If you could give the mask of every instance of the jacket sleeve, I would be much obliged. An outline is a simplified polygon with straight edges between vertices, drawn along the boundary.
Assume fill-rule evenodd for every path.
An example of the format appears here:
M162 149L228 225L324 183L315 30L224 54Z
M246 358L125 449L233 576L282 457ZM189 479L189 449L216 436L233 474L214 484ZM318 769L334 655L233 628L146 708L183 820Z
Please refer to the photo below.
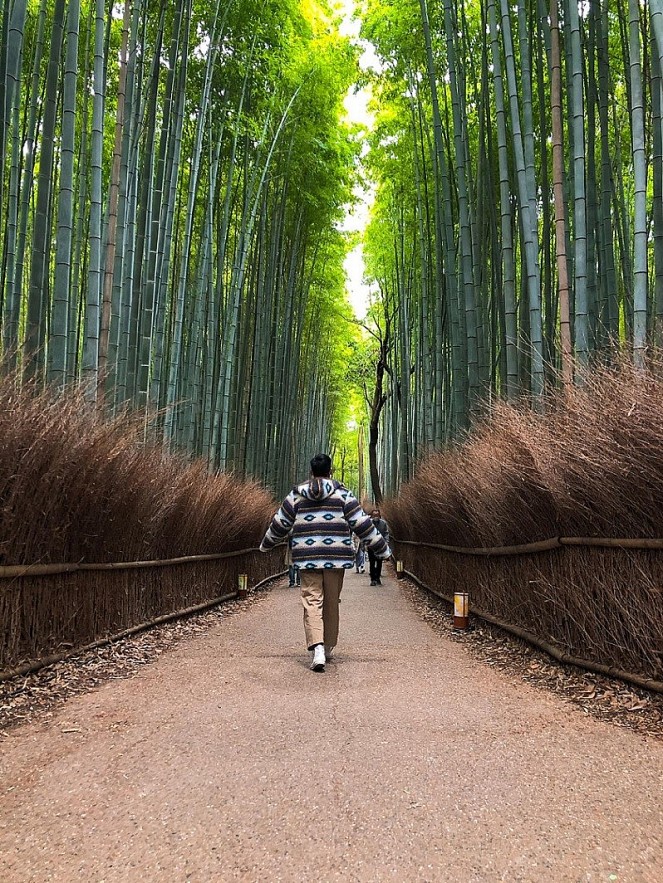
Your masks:
M260 545L260 551L266 552L278 545L286 542L292 530L296 516L294 492L291 492L285 499L273 518Z
M352 532L373 551L377 558L385 559L391 557L391 551L388 544L374 525L370 517L364 512L356 498L348 492L344 507L344 516Z

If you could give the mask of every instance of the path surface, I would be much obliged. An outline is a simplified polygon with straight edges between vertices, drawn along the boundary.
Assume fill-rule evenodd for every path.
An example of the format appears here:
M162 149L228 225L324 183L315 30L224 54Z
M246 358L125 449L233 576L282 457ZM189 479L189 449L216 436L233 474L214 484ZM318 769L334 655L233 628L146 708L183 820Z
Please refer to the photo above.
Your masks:
M320 675L308 671L296 589L278 588L246 612L179 646L129 680L111 681L96 692L73 699L47 724L24 726L0 745L0 880L4 883L35 881L165 881L294 881L528 881L555 881L663 881L663 744L588 718L552 695L515 682L471 658L462 645L444 640L420 620L391 577L381 589L352 574L344 586L339 657Z

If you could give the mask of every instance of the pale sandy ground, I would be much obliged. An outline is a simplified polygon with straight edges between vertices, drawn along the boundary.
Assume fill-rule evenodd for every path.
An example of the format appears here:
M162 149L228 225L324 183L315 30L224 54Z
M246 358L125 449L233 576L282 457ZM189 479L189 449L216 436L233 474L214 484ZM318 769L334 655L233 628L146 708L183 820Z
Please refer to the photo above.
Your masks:
M555 881L663 882L663 744L589 718L549 693L525 686L471 658L463 646L438 636L418 617L391 578L379 589L352 573L344 588L341 643L336 660L320 675L308 671L297 591L281 587L240 616L232 617L204 635L187 640L130 679L111 681L95 692L72 699L49 722L21 727L0 745L0 883L36 881L269 881Z

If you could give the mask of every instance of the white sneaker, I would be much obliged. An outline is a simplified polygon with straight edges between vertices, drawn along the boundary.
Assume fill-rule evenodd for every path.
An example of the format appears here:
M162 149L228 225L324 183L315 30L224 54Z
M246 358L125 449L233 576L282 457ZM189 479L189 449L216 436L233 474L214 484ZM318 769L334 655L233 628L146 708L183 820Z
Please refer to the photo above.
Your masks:
M318 672L324 672L326 660L324 644L319 644L315 646L313 654L313 659L310 666L311 670Z
M335 648L334 646L329 646L325 645L325 650L326 660L330 660L332 656Z

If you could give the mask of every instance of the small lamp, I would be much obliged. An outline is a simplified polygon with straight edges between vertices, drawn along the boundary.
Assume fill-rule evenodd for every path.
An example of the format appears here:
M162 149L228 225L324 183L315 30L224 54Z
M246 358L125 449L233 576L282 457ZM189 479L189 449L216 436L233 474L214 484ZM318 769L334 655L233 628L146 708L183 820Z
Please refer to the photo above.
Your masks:
M469 595L465 592L455 592L454 598L453 628L457 630L467 630L469 623Z

